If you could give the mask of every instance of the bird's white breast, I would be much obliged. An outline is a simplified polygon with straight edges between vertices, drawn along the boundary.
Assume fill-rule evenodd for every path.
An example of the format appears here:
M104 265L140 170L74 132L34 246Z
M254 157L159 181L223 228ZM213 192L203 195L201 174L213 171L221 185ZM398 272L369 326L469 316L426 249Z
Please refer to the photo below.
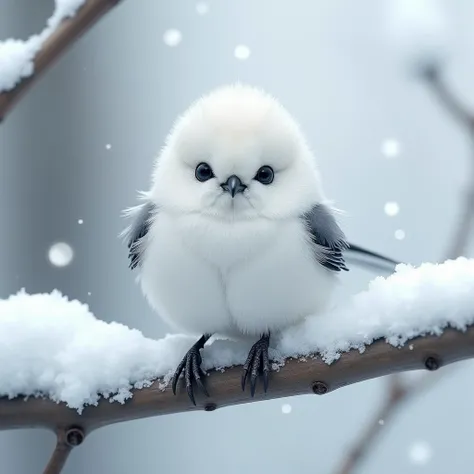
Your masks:
M220 332L224 333L230 325L230 317L225 297L224 283L218 269L200 256L186 244L187 236L185 230L178 220L165 213L159 213L149 231L147 244L143 256L140 280L142 290L150 303L162 318L172 326L183 331L198 334Z
M329 301L335 282L335 275L317 263L302 223L298 218L280 223L274 233L268 235L268 247L256 258L247 260L238 265L227 275L226 288L227 303L234 322L245 333L259 335L267 331L278 331L294 323L311 314L317 313L324 309Z
M142 267L141 281L142 289L152 305L164 319L181 330L194 333L218 333L233 336L239 333L253 335L259 335L268 330L278 330L324 308L328 301L335 282L335 276L316 262L300 219L273 221L265 219L254 219L246 221L227 222L197 215L177 217L160 212L151 228Z

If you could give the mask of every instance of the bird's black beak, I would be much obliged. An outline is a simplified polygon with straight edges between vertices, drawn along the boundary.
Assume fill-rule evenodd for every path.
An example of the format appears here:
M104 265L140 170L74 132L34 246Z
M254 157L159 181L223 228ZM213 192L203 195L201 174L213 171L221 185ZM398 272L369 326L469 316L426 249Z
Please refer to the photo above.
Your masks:
M229 192L231 195L233 199L237 193L241 193L248 187L242 183L240 179L240 178L235 175L233 175L228 178L226 182L221 184L222 189L226 192Z

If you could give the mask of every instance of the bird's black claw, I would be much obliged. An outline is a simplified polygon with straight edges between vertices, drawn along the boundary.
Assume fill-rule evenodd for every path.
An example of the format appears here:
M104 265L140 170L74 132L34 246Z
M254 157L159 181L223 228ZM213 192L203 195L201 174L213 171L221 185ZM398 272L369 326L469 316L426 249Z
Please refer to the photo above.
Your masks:
M250 392L252 397L254 397L255 393L257 379L260 371L263 376L264 391L266 392L268 388L268 376L270 369L270 365L268 352L270 335L263 335L252 347L244 364L242 373L241 382L242 390L245 390L246 381L250 371Z
M248 370L244 365L243 371L242 369L241 382L241 387L244 392L245 389L246 379L248 371Z
M176 395L176 390L178 379L186 364L186 356L185 356L180 363L177 368L172 379L172 390L174 395Z
M201 368L196 359L194 359L193 362L193 374L196 382L199 387L208 398L209 394L202 380L201 379L201 375L205 375L204 371Z
M172 381L172 389L174 394L176 395L176 388L180 374L184 371L185 384L187 393L192 403L196 405L192 382L194 380L199 387L208 398L209 394L201 378L205 374L201 367L202 359L200 353L200 351L209 337L205 339L204 335L186 354L178 366L174 374Z
M269 373L270 365L268 351L268 347L267 350L262 352L262 358L263 376L264 392L266 393L268 388L269 380Z

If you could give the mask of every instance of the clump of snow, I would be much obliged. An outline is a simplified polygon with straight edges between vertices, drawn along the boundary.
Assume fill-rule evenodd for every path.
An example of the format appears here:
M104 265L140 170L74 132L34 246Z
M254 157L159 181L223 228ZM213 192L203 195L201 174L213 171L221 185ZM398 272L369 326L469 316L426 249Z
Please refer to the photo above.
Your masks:
M19 395L28 396L44 395L57 402L62 401L81 411L85 404L97 404L101 396L122 402L131 396L131 390L136 383L138 387L146 386L158 377L171 374L184 354L195 341L195 337L180 335L169 335L158 341L144 337L141 332L116 322L108 323L97 319L89 310L88 306L76 300L70 300L56 290L49 294L28 294L23 290L0 302L0 396L15 397ZM250 344L233 344L228 341L217 340L207 349L203 368L228 367L245 360Z
M10 38L4 41L0 42L0 93L6 91L13 89L21 80L32 75L34 71L34 58L44 43L64 19L74 16L79 8L85 3L85 0L55 0L55 8L53 14L47 21L47 25L40 34L36 34L25 40L21 40Z
M340 358L341 353L353 349L363 352L366 346L381 338L395 347L403 346L407 341L421 335L440 335L448 326L460 330L465 330L467 326L474 323L474 313L472 309L472 293L474 289L474 259L460 257L455 260L449 260L442 264L425 263L416 268L410 265L399 264L393 274L387 277L377 277L369 283L368 290L355 295L347 305L335 309L328 314L321 317L309 317L300 325L287 329L283 334L278 348L284 358L296 353L304 355L317 351L328 364Z
M80 412L85 405L98 403L101 397L122 403L132 395L131 389L146 387L159 377L161 389L166 387L179 361L196 340L196 336L168 335L159 341L147 338L139 331L115 322L107 323L97 319L89 310L88 306L76 300L69 300L56 290L49 294L29 295L23 290L0 302L0 396L46 396L57 402L65 402ZM398 265L395 273L387 278L378 277L371 282L368 290L355 296L343 306L336 308L324 315L308 317L302 324L285 330L280 336L274 338L270 356L274 362L273 369L277 371L288 357L303 359L317 353L329 364L338 359L342 353L354 348L362 352L367 345L380 338L395 346L401 346L414 337L427 334L441 334L444 328L451 327L461 330L474 323L472 296L474 289L474 259L459 258L442 264L426 263L417 268L406 265ZM214 338L202 351L204 370L214 369L223 370L228 367L241 364L245 361L252 341L239 342Z

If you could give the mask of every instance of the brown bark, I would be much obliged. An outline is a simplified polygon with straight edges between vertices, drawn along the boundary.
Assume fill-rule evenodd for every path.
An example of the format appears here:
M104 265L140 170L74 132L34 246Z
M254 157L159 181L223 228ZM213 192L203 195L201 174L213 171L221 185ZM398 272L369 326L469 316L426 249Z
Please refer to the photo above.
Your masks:
M228 369L224 372L212 371L205 382L212 397L208 398L198 393L196 408L191 404L183 387L179 384L178 393L175 397L169 387L162 392L157 381L150 387L134 391L133 397L124 404L103 400L96 406L86 407L81 415L62 403L58 404L48 399L32 398L0 399L0 429L43 427L58 431L78 427L86 434L98 428L115 423L148 417L197 410L212 411L217 408L258 401L304 394L325 394L354 383L399 372L427 368L431 370L462 360L474 357L474 325L465 332L448 329L440 336L419 337L401 348L396 348L380 340L367 347L364 353L354 350L343 354L337 362L328 365L319 358L308 358L304 361L290 359L280 371L271 372L270 387L266 395L262 393L261 387L257 387L255 398L251 398L248 391L243 392L240 385L241 366Z

